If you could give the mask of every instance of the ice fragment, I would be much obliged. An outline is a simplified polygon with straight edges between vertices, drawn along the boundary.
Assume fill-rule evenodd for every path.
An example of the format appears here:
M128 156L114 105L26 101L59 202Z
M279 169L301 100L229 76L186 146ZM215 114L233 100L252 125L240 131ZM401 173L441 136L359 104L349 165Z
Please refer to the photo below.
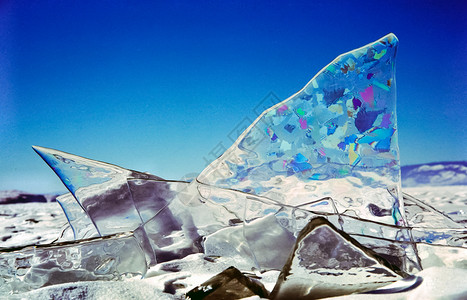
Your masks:
M262 298L268 298L269 294L268 292L260 282L252 279L244 275L237 269L233 267L230 267L187 293L185 298L193 300L201 300L234 299L239 299L257 295Z
M33 148L55 172L73 195L82 209L91 219L99 235L103 236L133 230L145 221L138 209L140 205L144 215L145 203L134 202L130 188L127 183L127 179L131 178L138 179L162 179L153 175L125 169L114 165L89 159L49 148L34 146ZM77 206L72 206L68 200L62 206L66 215L77 214L79 210ZM76 238L82 237L74 228ZM71 226L76 226L74 222L70 222Z
M108 280L118 280L125 277L142 276L147 272L147 266L144 254L137 239L132 234L120 234L101 238L95 238L74 242L67 242L53 245L28 247L17 249L11 249L7 252L0 253L0 295L4 294L25 292L46 286L75 281Z
M398 280L402 278L403 273L373 251L366 248L345 233L340 231L324 218L319 217L311 220L308 224L300 233L287 262L282 271L271 295L271 299L313 299L343 295L351 293L372 290Z

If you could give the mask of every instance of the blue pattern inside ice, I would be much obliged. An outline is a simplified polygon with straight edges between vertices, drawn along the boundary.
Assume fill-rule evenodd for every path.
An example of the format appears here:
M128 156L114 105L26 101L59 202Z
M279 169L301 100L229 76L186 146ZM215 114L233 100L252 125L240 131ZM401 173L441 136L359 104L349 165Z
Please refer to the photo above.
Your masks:
M253 193L283 202L290 202L290 188L302 184L324 184L328 187L319 192L300 195L303 200L292 200L295 205L329 196L343 207L349 206L340 195L346 190L345 185L353 187L353 191L346 191L346 197L354 200L363 199L367 203L376 203L383 209L392 209L394 218L391 222L400 223L400 173L396 121L395 58L398 40L392 33L378 41L340 56L322 70L298 93L265 111L238 139L226 152L203 171L198 178L199 182L211 185ZM366 208L361 208L358 216Z

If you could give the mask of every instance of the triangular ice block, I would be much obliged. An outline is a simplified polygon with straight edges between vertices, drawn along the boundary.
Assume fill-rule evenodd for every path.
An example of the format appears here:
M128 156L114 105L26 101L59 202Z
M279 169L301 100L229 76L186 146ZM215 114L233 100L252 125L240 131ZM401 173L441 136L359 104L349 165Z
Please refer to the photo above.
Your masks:
M287 204L297 206L326 197L332 198L338 211L389 224L402 224L399 156L397 138L395 74L395 58L398 40L392 33L375 42L339 56L321 71L299 92L262 113L240 136L234 144L220 157L209 165L197 178L198 182L225 188L230 188L266 197ZM378 216L377 211L389 212ZM375 206L369 207L370 202Z
M364 247L354 239L345 233L340 231L324 218L320 217L311 220L308 224L300 233L287 262L282 270L270 299L316 299L372 290L403 278L401 275L405 275L371 250Z

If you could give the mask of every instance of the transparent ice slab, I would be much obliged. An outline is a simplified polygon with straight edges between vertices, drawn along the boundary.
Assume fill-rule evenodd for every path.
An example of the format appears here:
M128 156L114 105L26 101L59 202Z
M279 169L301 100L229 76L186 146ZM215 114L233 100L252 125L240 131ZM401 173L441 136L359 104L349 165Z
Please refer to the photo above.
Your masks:
M55 172L74 197L84 213L88 215L99 235L103 236L133 230L144 222L143 218L140 214L131 196L131 192L127 182L127 178L158 179L162 178L149 174L130 170L106 163L89 159L64 152L37 146L32 147ZM65 213L69 219L76 220L76 215L80 213L80 209L66 198L60 202ZM82 238L80 230L75 229L76 224L73 220L70 224L74 230L75 238Z
M119 280L127 277L142 276L148 271L143 251L134 235L130 234L119 234L102 238L95 238L74 242L68 242L45 246L31 246L18 249L10 249L0 254L0 295L5 295L24 292L51 285L69 282L80 281L107 280Z

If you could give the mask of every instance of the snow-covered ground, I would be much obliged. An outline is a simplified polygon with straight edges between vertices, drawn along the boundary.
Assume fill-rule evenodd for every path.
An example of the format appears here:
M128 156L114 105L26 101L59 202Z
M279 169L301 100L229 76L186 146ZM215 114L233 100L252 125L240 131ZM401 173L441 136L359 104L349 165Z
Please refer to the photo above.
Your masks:
M446 214L455 221L467 220L467 185L452 185L454 186L418 187L403 188L404 192L430 205Z
M229 261L213 263L203 259L198 255L192 255L178 261L171 262L170 270L160 265L150 269L145 279L134 278L128 281L118 282L88 282L70 283L43 288L25 294L9 296L13 299L47 299L53 297L57 297L61 299L107 299L111 297L115 299L145 299L149 298L166 299L173 299L180 296L180 291L187 291L205 281L230 266ZM52 242L58 238L67 222L57 202L44 203L6 204L0 206L0 246L5 248L30 244L44 244ZM467 257L463 258L458 255L453 263L451 258L452 252L446 251L443 257L439 258L439 253L436 261L430 262L430 266L416 275L423 277L423 283L416 288L403 293L376 295L363 294L340 297L342 299L467 299L467 287L464 282L467 275ZM428 186L404 188L403 191L437 208L456 220L464 220L467 209L467 185L460 186ZM267 289L271 290L280 272L274 271L261 274L261 280ZM163 292L167 282L176 282L182 287L175 296Z
M67 220L60 206L56 201L49 203L36 203L14 204L8 204L0 205L0 247L5 248L23 246L33 244L47 244L52 242L60 236L63 227L67 224Z

